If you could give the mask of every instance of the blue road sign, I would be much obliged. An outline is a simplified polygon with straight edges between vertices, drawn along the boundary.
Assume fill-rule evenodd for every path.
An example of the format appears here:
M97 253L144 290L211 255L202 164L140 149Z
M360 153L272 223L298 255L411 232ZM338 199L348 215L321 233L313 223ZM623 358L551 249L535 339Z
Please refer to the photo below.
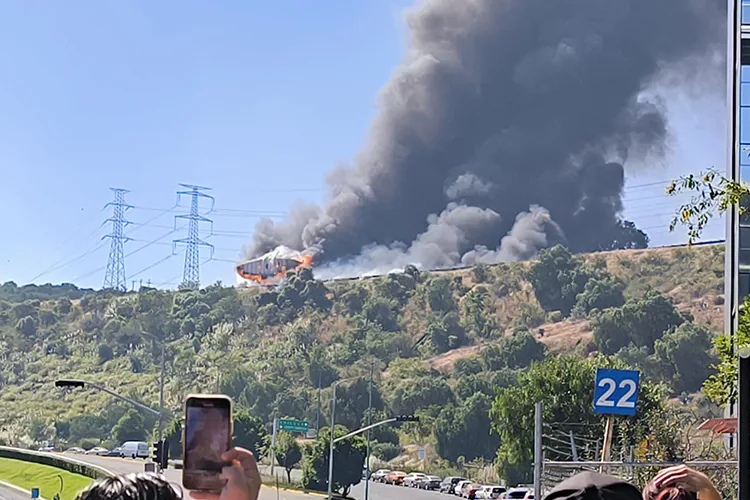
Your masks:
M32 488L31 493L31 497L32 499L36 499L39 498L39 489L37 488Z
M594 399L594 412L604 414L635 415L639 388L639 371L598 369L596 375Z

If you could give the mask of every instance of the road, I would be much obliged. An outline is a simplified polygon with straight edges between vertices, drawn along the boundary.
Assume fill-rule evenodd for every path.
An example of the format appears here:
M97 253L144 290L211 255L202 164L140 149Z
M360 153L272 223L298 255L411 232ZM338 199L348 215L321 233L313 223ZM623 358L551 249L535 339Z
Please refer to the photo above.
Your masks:
M112 457L99 457L74 454L62 454L69 456L74 459L97 465L118 474L124 474L144 471L144 460L123 459ZM316 496L283 490L278 490L278 497L276 489L264 486L261 490L259 500L320 500L321 496ZM168 469L163 472L168 480L181 488L181 470ZM185 500L189 500L189 496L185 495ZM20 500L12 498L10 500Z
M438 492L421 490L370 482L370 489L369 500L449 500L456 497L442 494ZM111 457L99 457L79 455L69 455L73 458L97 465L116 473L142 472L144 468L144 460L123 459ZM320 500L321 496L317 496L288 491L279 490L278 500ZM349 496L356 500L365 500L364 492L365 488L364 481L353 487ZM169 469L164 472L168 480L174 484L181 485L181 470ZM261 491L260 500L277 500L275 488L264 486ZM285 474L284 468L277 468L277 473ZM16 497L6 500L21 500ZM185 500L190 500L187 496Z
M16 490L5 486L0 483L0 500L28 500L29 495L23 494Z

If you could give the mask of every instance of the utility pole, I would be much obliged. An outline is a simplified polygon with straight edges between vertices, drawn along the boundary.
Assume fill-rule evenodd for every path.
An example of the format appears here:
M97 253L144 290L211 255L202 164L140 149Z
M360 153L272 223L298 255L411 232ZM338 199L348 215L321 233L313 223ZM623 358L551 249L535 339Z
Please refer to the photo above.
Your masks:
M332 500L333 465L334 457L334 438L335 416L336 392L336 382L334 382L332 386L332 399L331 422L329 456L328 492L328 500Z
M125 194L130 191L119 188L110 188L114 193L114 201L106 204L106 206L113 206L113 216L106 220L112 223L112 230L110 234L104 236L102 239L109 238L111 242L107 265L106 268L103 288L117 290L127 292L124 260L123 243L131 240L123 234L124 227L132 223L125 218L125 214L127 210L133 207L125 202Z
M188 238L173 240L173 252L174 254L176 244L181 243L186 245L186 252L182 283L180 288L197 289L200 287L200 275L199 246L210 247L212 258L214 246L200 239L200 222L206 222L211 224L211 232L213 221L201 215L199 210L200 206L200 197L211 200L211 210L213 210L215 199L211 196L202 192L211 188L192 185L182 184L179 185L186 188L190 191L178 191L178 204L181 195L191 195L191 201L190 213L181 215L175 216L175 228L176 230L177 219L188 219Z
M371 359L370 375L368 391L368 420L367 424L368 428L367 433L367 442L366 465L365 499L365 500L369 500L369 490L370 468L371 437L371 431L370 427L372 423L372 394L373 372L374 363Z
M320 432L321 402L321 373L319 370L318 379L317 402L317 412L316 435L316 440L320 439L319 430Z
M164 407L164 394L165 372L165 346L164 342L160 342L161 346L160 373L160 412L158 422L158 441L162 442L163 423Z
M274 411L274 413L271 448L270 452L271 464L271 475L275 477L274 470L276 460L275 453L277 437L277 431L279 423Z

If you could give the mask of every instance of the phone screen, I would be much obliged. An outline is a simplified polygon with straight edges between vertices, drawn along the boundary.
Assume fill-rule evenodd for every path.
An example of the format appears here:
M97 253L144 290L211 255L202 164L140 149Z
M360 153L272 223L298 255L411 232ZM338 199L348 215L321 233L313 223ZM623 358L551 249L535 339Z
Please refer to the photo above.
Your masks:
M220 397L191 397L187 399L185 422L185 449L183 467L183 486L189 489L196 490L218 491L222 488L223 482L219 476L224 464L220 456L231 447L231 403L228 398Z

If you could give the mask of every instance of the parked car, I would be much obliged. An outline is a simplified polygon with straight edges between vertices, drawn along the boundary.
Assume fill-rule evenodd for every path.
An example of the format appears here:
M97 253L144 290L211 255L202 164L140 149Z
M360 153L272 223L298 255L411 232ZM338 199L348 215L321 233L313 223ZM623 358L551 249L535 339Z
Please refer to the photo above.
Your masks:
M475 499L476 492L482 485L475 484L469 481L468 481L461 487L460 494L461 498L471 499Z
M406 477L407 473L402 471L394 471L389 474L385 476L385 483L392 485L400 485L403 483L403 479Z
M426 474L418 472L413 472L408 474L404 477L402 482L404 487L415 487L414 482L427 477Z
M385 476L391 473L392 471L388 469L380 469L371 474L371 480L375 482L384 482L384 480Z
M444 478L440 484L440 488L439 489L441 493L453 493L453 489L458 482L465 480L465 478L454 476L451 476Z
M529 490L524 497L524 500L534 500L534 491L533 489L529 489Z
M424 478L418 481L417 488L427 490L436 490L440 489L441 483L441 478L437 476L433 476L431 475Z
M121 447L117 447L111 450L110 450L106 456L113 457L121 457L122 455Z
M56 451L54 445L50 443L49 443L44 446L39 448L38 447L38 451L43 452L51 452Z
M81 454L85 453L85 450L81 449L83 448L76 447L72 447L65 450L65 453L76 454Z
M498 485L485 485L479 490L477 492L475 496L477 499L488 500L494 500L499 498L507 489L503 487Z
M509 500L523 500L530 491L533 495L533 490L523 487L525 488L512 488L506 493L505 498Z
M470 484L471 484L471 480L467 480L463 479L465 480L458 481L449 492L457 496L461 496L461 493L465 485Z
M107 456L108 456L109 452L110 451L102 447L95 447L85 452L86 455Z

